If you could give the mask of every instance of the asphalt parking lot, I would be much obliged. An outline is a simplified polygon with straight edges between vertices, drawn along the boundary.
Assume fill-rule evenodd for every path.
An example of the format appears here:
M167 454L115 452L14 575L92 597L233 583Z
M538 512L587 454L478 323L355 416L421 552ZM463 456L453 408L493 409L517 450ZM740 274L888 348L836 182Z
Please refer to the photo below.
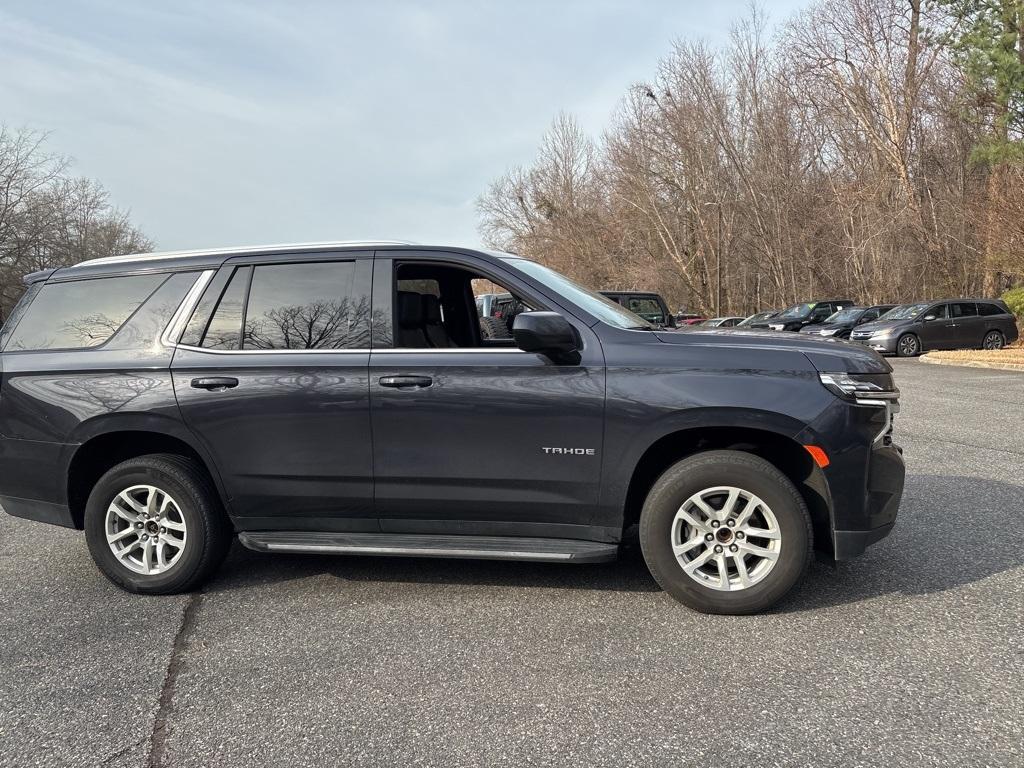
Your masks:
M616 564L587 566L261 555L236 548L217 579L199 595L148 599L119 592L95 570L79 533L0 516L0 766L451 765L1022 765L1024 753L1024 374L895 361L904 398L895 433L908 458L908 484L894 535L838 569L815 563L803 586L768 616L711 617L689 612L657 589L635 549Z

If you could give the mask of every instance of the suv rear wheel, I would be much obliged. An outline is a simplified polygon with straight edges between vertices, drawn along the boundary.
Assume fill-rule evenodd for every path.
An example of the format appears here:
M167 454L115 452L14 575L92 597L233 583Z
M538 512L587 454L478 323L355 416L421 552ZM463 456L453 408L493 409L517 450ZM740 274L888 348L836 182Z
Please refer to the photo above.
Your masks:
M654 579L677 600L694 609L705 613L748 614L765 610L782 598L801 578L809 563L812 543L811 523L805 502L788 478L764 459L739 451L710 451L683 459L665 471L649 492L641 514L640 538L643 554Z
M127 591L152 594L167 594L190 591L201 585L223 561L231 540L232 532L216 493L202 468L193 460L173 454L153 454L134 458L118 464L101 477L90 494L85 511L85 533L91 555L102 572L113 582Z

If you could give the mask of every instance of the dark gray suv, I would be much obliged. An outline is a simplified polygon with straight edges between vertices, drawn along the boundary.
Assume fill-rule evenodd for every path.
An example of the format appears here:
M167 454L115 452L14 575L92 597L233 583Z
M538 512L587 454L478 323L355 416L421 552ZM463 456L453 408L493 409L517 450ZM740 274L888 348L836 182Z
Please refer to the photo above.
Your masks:
M538 263L503 253L388 243L283 246L109 258L27 276L28 290L0 335L0 502L11 515L83 530L91 553L105 576L129 591L157 594L194 589L215 571L235 534L243 546L260 551L580 562L613 560L627 531L637 527L644 557L657 582L683 603L706 612L748 613L772 606L802 577L814 550L833 560L849 560L892 530L903 487L905 463L891 436L899 396L889 364L868 348L790 334L708 329L669 333ZM512 295L519 307L509 337L487 338L473 297L483 287Z
M968 348L998 349L1017 340L1018 330L1014 317L1005 304L999 300L954 299L902 305L891 310L876 321L862 325L852 331L850 338L882 353L911 357L929 350Z

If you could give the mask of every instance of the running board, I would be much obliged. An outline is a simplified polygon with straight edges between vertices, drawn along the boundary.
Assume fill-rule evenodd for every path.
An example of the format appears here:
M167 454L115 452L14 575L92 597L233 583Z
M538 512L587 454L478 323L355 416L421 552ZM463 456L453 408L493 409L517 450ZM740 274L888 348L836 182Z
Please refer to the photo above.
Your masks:
M276 532L241 532L238 537L243 546L256 551L414 557L454 558L589 563L611 561L617 558L618 546L613 544L567 539L496 536L444 535L280 531Z

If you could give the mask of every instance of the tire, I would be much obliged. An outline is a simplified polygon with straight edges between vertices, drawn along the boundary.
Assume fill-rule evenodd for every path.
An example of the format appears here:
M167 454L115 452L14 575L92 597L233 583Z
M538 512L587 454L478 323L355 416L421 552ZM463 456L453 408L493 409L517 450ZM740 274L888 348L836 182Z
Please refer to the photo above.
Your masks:
M982 348L986 350L1001 350L1005 345L1005 338L1001 331L996 330L987 331L983 341Z
M171 594L192 591L204 583L221 564L231 543L233 532L217 493L203 468L192 459L172 454L151 454L130 459L117 465L103 475L92 489L86 505L84 527L89 550L98 567L109 580L128 592L150 594ZM108 544L108 530L117 539ZM111 547L119 548L120 558ZM142 535L147 535L146 544L142 543Z
M483 339L507 339L511 338L506 324L503 319L495 317L480 317L480 325L481 335Z
M699 612L715 614L752 614L768 609L789 592L805 573L811 558L813 535L806 503L790 480L768 461L741 451L717 450L693 455L670 466L653 485L643 506L639 529L641 548L649 570L658 584L678 601ZM724 514L725 503L716 508L716 497L727 502L726 488L739 491L731 515ZM714 514L704 516L691 502L694 497L702 498ZM677 542L699 542L678 555L674 550ZM741 533L756 530L773 534L774 540ZM746 506L756 501L760 503L745 522ZM692 526L681 518L684 511L703 527ZM742 585L738 560L742 562L749 584ZM747 553L756 550L774 552L771 558ZM719 562L725 563L727 584L723 585ZM733 528L722 522L729 519L740 525ZM704 564L694 568L693 563L702 559ZM684 568L684 563L694 571L692 576ZM722 554L715 554L715 547L722 547ZM739 554L729 553L735 545Z
M915 357L921 353L921 344L919 339L914 333L908 333L900 336L897 341L896 346L896 352L898 357Z

